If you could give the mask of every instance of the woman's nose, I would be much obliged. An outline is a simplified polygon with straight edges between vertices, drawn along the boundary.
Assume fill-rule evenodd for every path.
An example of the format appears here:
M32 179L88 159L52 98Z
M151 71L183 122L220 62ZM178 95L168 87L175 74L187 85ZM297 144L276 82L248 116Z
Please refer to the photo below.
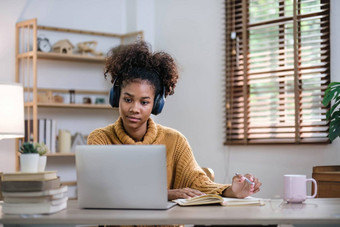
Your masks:
M131 104L130 108L130 112L137 113L139 113L139 106L137 102L135 102Z

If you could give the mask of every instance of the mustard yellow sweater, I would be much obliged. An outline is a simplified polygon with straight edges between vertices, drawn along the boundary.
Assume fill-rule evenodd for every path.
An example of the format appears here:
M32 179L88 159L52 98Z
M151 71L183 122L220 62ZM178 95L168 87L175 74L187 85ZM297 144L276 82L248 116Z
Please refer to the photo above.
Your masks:
M124 144L162 144L166 145L167 155L167 185L168 189L178 189L187 187L199 190L205 193L220 194L231 185L218 184L211 181L197 163L193 155L191 148L186 139L181 133L173 129L156 124L150 117L148 121L148 128L143 140L139 142L135 142L125 131L122 124L122 120L119 118L115 123L102 128L97 129L90 133L87 143L93 145Z

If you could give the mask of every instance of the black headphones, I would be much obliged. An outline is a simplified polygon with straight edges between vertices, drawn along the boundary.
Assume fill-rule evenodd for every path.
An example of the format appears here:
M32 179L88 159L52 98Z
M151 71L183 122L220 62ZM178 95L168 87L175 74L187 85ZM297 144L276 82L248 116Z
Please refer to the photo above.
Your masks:
M120 91L121 93L120 85L119 87L118 82L117 78L116 78L113 83L113 85L111 89L110 90L109 101L111 106L114 107L119 107ZM162 92L158 94L155 96L153 108L151 113L155 115L158 115L162 110L164 106L165 102L165 88L164 86Z

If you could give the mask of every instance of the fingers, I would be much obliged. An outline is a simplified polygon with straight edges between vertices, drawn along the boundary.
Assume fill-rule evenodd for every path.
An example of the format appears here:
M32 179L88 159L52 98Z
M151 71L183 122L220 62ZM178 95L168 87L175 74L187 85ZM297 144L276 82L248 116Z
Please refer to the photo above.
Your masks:
M184 188L182 191L182 193L183 195L188 197L190 198L198 196L204 195L206 194L201 192L201 191L189 188ZM179 190L181 190L180 188Z
M189 188L185 188L181 189L174 189L168 190L168 200L179 199L188 199L199 196L205 195L205 193L201 192L201 191Z
M251 185L255 184L254 182L254 178L253 176L249 174L245 174L244 176L241 174L236 173L235 176L237 178L238 182L243 183L245 181Z
M259 178L255 178L255 179L254 183L255 181L254 193L258 192L259 190L260 192L260 186L261 188L262 184L258 179Z
M256 193L260 191L260 188L262 184L259 180L257 180L259 179L248 173L244 175L236 173L234 177L233 178L233 183L232 188L236 196L236 197L243 198Z
M260 188L262 184L259 180L259 179L250 174L245 174L245 178L246 177L254 183L255 184L251 186L251 190L250 190L252 194L256 193L260 191Z
M254 178L253 175L252 175L248 173L244 175L246 176L245 177L251 181L252 182L254 182Z

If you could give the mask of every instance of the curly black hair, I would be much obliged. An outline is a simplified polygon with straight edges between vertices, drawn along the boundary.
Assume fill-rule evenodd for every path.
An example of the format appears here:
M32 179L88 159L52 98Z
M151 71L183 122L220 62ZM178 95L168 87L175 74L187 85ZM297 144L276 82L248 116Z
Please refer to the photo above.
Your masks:
M110 50L107 57L105 67L105 79L109 73L113 84L116 80L116 84L120 86L139 79L149 81L151 85L155 87L155 94L162 92L164 87L164 92L165 96L174 94L174 89L178 80L179 75L177 66L174 59L168 54L164 52L157 52L153 53L150 45L144 41L139 41L135 43L127 45L121 45Z

